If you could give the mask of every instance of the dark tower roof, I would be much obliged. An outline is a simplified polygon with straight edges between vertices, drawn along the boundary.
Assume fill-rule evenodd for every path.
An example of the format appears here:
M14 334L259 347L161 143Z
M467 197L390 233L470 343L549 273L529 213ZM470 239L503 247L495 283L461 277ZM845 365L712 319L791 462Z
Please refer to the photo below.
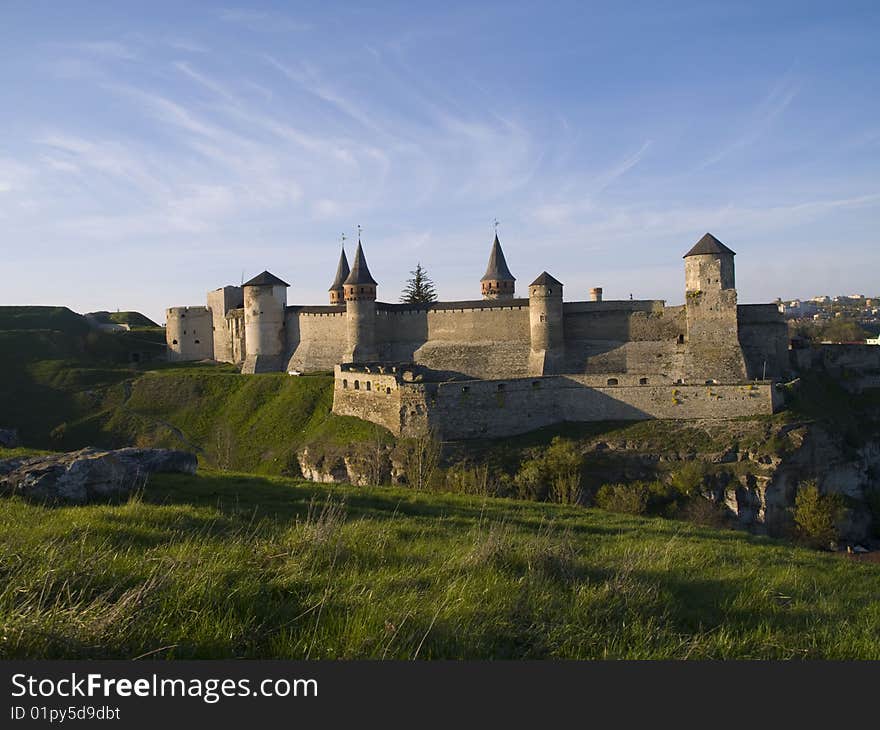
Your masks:
M328 291L334 291L342 289L344 283L350 272L348 261L344 249L343 249L341 253L335 277Z
M696 255L727 254L734 255L736 253L722 243L710 233L706 233L683 258Z
M268 271L263 271L263 272L242 285L245 287L252 286L280 286L289 287L290 285Z
M544 271L528 286L556 286L561 287L564 285L546 271Z
M497 234L496 233L492 247L486 272L480 281L516 281L515 277L511 273L506 262Z
M370 274L360 241L359 241L356 251L352 268L350 272L344 281L345 285L377 285L377 283Z

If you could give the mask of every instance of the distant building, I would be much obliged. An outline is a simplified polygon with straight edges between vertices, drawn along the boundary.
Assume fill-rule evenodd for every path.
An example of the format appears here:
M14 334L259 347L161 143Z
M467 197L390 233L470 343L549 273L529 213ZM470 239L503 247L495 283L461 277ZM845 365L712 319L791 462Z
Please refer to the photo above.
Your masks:
M777 304L780 313L787 317L792 318L810 317L818 312L818 304L813 300L805 301L797 299L789 301L779 301Z

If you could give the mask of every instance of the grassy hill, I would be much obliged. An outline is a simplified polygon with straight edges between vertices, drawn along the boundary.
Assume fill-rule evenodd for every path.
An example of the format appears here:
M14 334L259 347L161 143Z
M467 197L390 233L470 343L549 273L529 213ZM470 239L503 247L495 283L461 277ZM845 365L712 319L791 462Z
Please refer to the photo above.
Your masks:
M739 533L707 529L675 521L630 517L580 508L458 496L425 494L398 488L321 487L287 479L208 473L195 477L169 475L154 478L141 498L118 506L44 508L12 498L0 500L0 657L5 658L195 658L244 657L285 658L815 658L880 659L880 566L812 552Z
M33 306L2 306L0 310L0 331L15 330L50 330L63 332L69 335L81 335L86 333L91 329L84 317L65 307Z
M100 322L123 324L127 324L134 328L156 328L160 326L141 313L132 311L118 312L101 311L88 314Z

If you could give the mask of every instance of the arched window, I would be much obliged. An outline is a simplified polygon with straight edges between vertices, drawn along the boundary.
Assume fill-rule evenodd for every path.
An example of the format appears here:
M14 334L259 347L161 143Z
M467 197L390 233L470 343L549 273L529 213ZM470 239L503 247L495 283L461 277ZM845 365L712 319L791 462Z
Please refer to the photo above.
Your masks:
M371 391L371 383L370 381L366 381L365 385L365 389L368 391Z
M389 394L390 396L391 392L392 392L390 387L386 387L386 394Z
M343 389L347 389L348 387L348 383L347 379L343 379L342 381L342 385Z
M682 344L684 344L684 336L683 334L679 334L677 339L677 343L681 345Z
M360 389L360 385L359 380L355 380L354 383L354 388L355 390L359 390Z
M178 345L178 340L176 339L175 338L172 342L173 345Z
M619 384L617 378L608 378L607 381L607 385L611 386L615 386Z

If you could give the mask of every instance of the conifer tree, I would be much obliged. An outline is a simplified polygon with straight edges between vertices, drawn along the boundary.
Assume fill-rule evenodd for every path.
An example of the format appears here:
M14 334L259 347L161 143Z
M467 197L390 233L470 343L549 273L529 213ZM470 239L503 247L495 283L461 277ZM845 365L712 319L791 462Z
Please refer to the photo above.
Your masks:
M425 303L432 302L437 300L434 284L421 264L417 263L416 269L410 272L412 277L407 281L401 296L401 303Z

